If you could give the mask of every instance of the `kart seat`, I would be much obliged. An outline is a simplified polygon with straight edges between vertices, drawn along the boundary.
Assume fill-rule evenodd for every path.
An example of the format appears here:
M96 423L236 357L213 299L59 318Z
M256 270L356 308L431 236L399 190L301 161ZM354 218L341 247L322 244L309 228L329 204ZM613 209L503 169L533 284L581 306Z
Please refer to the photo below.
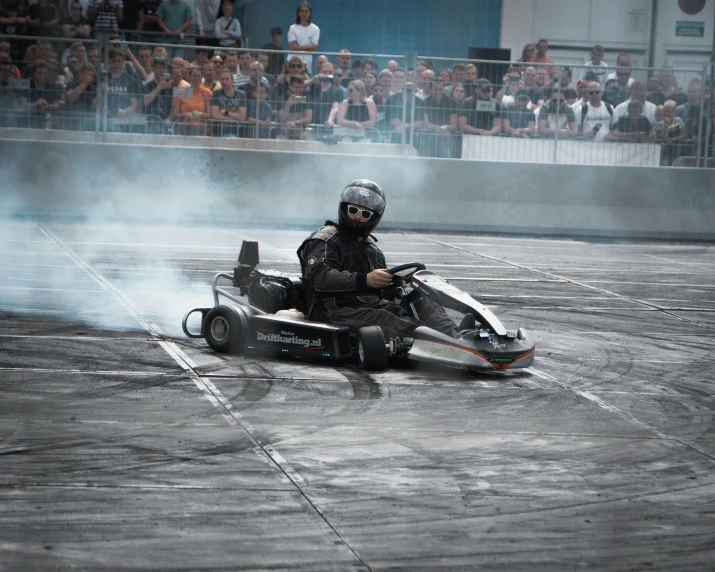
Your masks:
M305 311L305 316L307 320L321 322L328 322L327 317L324 310L321 299L318 296L307 278L301 277L301 285L302 295L306 310Z

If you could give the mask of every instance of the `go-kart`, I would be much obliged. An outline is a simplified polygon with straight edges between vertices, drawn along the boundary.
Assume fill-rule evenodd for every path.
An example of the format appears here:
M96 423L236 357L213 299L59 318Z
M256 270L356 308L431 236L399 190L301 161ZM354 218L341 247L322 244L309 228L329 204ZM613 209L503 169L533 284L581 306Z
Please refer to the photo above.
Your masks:
M327 323L320 299L306 279L273 270L255 270L259 262L258 243L244 240L233 274L222 272L215 275L213 282L214 308L193 308L183 318L182 329L189 338L204 338L212 349L219 353L248 354L254 353L285 354L315 360L338 361L357 360L358 367L368 370L385 370L389 358L402 358L440 364L470 370L484 370L525 368L534 364L535 340L526 329L507 330L492 312L470 296L427 269L423 263L413 262L387 269L393 276L393 281L382 296L395 300L419 320L414 301L420 296L426 296L442 306L464 314L473 313L478 327L452 336L446 335L426 326L418 326L411 337L386 339L380 326L366 326L356 330ZM200 333L191 332L187 322L193 313L201 313ZM234 303L220 304L219 295ZM222 283L231 279L231 290Z

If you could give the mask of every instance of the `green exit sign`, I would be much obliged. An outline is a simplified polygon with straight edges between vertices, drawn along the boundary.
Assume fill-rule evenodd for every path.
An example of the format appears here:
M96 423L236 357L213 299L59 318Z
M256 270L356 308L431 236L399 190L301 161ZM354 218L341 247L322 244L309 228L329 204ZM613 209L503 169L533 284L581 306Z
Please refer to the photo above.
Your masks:
M676 21L676 36L687 37L704 37L704 33L705 23L700 21Z

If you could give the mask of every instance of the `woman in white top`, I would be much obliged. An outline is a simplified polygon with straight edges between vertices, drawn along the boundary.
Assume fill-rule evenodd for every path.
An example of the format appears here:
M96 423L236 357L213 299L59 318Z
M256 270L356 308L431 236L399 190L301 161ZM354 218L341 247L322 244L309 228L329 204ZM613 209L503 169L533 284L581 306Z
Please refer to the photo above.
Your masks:
M232 0L225 0L222 5L223 16L217 19L215 25L215 35L218 40L220 45L226 47L239 47L238 43L241 39L241 29L239 21L232 16L234 5Z
M320 32L319 27L312 22L312 9L309 3L305 1L298 5L295 23L289 27L288 36L288 41L289 49L299 52L314 52L318 47ZM308 72L312 75L312 55L291 54L291 56L296 55L303 61Z

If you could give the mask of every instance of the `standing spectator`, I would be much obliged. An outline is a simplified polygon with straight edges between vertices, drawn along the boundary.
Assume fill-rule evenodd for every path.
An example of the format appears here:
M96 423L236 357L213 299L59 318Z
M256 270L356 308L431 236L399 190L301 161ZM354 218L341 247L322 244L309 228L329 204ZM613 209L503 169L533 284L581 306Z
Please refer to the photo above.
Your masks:
M547 56L548 46L548 41L545 39L540 39L536 45L536 52L531 61L538 64L553 64L554 60ZM552 65L547 68L547 71L551 77L555 77L558 73L558 68Z
M65 15L62 20L62 33L64 38L89 38L91 35L91 26L87 18L82 15L82 4L78 1L74 1L71 5L69 15Z
M403 69L399 67L393 71L393 78L390 95L394 95L402 91L404 83L404 79L405 73Z
M617 140L631 142L640 142L655 136L655 131L652 125L647 118L643 116L643 106L642 102L635 100L631 100L627 105L627 115L619 118L613 129L606 138L606 140Z
M654 92L659 90L660 83L658 75L652 75L648 78L647 87L647 93Z
M496 101L503 107L509 106L513 106L515 102L515 96L517 92L524 89L519 70L517 66L511 66L503 77L502 86L497 93L495 97ZM529 108L531 108L531 102L529 102Z
M285 130L285 134L288 139L301 139L303 127L311 123L313 112L311 106L303 94L304 90L304 79L300 76L291 76L289 82L290 93L286 99L282 108L279 112L278 117Z
M399 63L395 60L389 60L386 65L386 69L387 69L392 72L393 72L399 67Z
M101 42L106 41L110 35L119 33L119 23L124 19L123 8L123 0L89 0L88 9L89 20L92 22L92 31L95 38Z
M460 111L458 120L459 130L467 134L490 136L498 134L501 130L501 107L493 97L492 99L493 87L487 78L479 78L476 84L475 97L468 101L465 101Z
M29 86L21 95L21 107L30 112L28 127L40 128L45 126L46 115L54 115L64 108L63 88L60 84L49 82L49 65L43 60L36 60Z
M237 89L242 89L249 82L250 76L251 65L254 60L251 52L245 51L239 53L238 59L239 61L239 67L233 78L234 87Z
M419 144L420 154L423 156L448 158L452 156L451 145L451 134L457 130L457 117L458 111L457 106L452 99L444 95L444 79L436 75L424 86L430 93L416 111L416 120L418 111L423 122L422 127L425 131L420 138Z
M249 81L242 85L241 89L246 92L246 97L248 100L255 99L254 93L259 83L259 76L261 85L265 85L269 90L270 95L270 85L268 80L264 73L264 68L258 61L254 61L250 64L248 73ZM234 79L234 86L235 84L235 77Z
M448 68L440 68L437 75L442 78L443 82L445 86L451 84L452 78L452 74L450 69Z
M202 75L203 77L202 86L207 88L212 92L222 86L220 83L215 77L215 70L213 62L207 60L201 67Z
M282 101L290 91L290 78L297 75L303 79L303 86L310 78L305 70L303 61L297 56L291 56L285 64L285 70L276 79L276 84L274 90L275 100Z
M663 66L658 77L658 82L659 86L656 91L652 91L647 94L647 100L657 105L664 104L666 100L670 99L676 102L676 106L683 104L687 101L687 97L683 90L677 87L676 83L676 79L671 66Z
M261 65L270 86L275 82L275 76L267 72L268 66L270 62L268 54L262 52L258 54L258 61Z
M529 92L532 106L538 106L542 105L544 100L543 85L540 87L536 85L536 77L537 79L536 68L533 66L527 66L524 70L522 79L523 83L523 88ZM546 77L548 77L547 73Z
M327 122L334 104L339 104L344 100L342 90L334 85L334 79L333 75L334 71L333 66L330 62L325 62L318 73L319 85L314 96L312 97L313 109L313 123L321 125Z
M577 103L572 107L576 121L580 126L579 130L583 138L601 141L609 134L613 115L613 110L611 106L602 100L602 92L600 83L596 81L588 83L587 92L589 99L587 104Z
M385 123L387 128L391 130L391 143L401 143L403 130L405 133L406 140L409 141L412 117L412 108L414 104L414 83L407 80L404 84L404 88L388 98L385 105ZM392 74L397 78L398 69ZM417 121L417 114L415 108L415 121ZM403 112L405 120L403 121Z
M617 56L616 65L617 71L610 73L607 77L607 81L612 80L618 80L617 74L618 68L623 67L631 68L631 60L629 54L622 53ZM628 84L629 89L636 79L629 77Z
M513 137L519 137L527 139L533 137L535 130L535 125L536 119L533 111L529 110L527 107L530 103L530 99L529 92L524 89L519 89L514 97L514 106L510 106L503 112L502 119L502 129L504 133Z
M452 98L458 106L462 106L461 105L465 98L465 93L464 89L463 84L459 83L453 83L452 87L451 96Z
M334 68L333 73L333 85L340 91L341 95L341 101L347 98L347 89L342 84L343 77L342 76L342 68Z
M579 76L579 79L585 79L586 72L590 71L595 74L600 85L604 85L609 72L608 70L608 66L603 60L605 52L602 45L597 44L593 48L591 54L591 60L586 63Z
M234 7L232 0L224 0L222 7L222 16L215 21L215 35L218 40L219 45L223 47L239 47L241 44L241 27L239 21L232 16Z
M191 7L183 0L164 0L157 10L157 20L160 27L166 34L162 38L162 43L178 45L183 43L183 33L188 29L192 22L193 13ZM179 48L173 48L170 55L183 57L183 49Z
M173 87L166 56L157 56L153 63L153 72L151 81L144 86L143 101L142 99L145 114L149 117L149 124L151 133L165 133L165 127L169 126L172 109Z
M692 138L697 136L697 130L700 117L700 107L702 83L700 77L694 77L689 81L686 93L687 102L676 107L676 117L680 117L684 121L686 125L688 137ZM704 112L707 112L707 106L704 106Z
M78 58L71 55L67 60L67 67L63 70L63 74L66 79L67 83L71 83L74 78L78 77L80 66L82 65Z
M545 89L544 95L548 100L539 108L538 125L538 132L542 136L574 137L578 135L578 125L572 108L563 99L561 92L550 87Z
M523 48L521 57L516 61L521 63L525 65L520 66L522 71L526 68L528 64L534 61L535 51L535 47L532 43L527 43Z
M549 72L546 66L539 66L535 68L535 75L534 86L540 90L544 90L548 86L549 82Z
M221 87L213 92L211 99L211 117L214 121L212 131L213 135L224 137L227 136L238 137L239 133L239 122L245 121L246 117L247 102L245 93L240 90L236 90L233 85L233 78L230 70L224 69L219 75L219 79Z
M391 94L393 77L393 73L388 69L383 69L380 73L378 79L383 88L383 93L386 98Z
M348 98L340 103L337 120L337 124L344 127L350 127L362 133L366 129L375 127L377 113L375 103L367 98L366 90L364 84L361 80L352 80L348 86Z
M15 79L12 61L6 57L0 57L0 127L9 127L14 126L14 119L13 115L18 104L18 99L16 94L10 86L10 80Z
M376 123L375 128L381 132L385 132L386 128L384 119L385 117L385 102L386 100L384 87L379 83L374 87L372 99L376 107Z
M417 67L417 73L416 88L417 86L416 96L419 100L423 100L430 95L426 92L425 87L432 79L435 75L433 71L429 69L421 62Z
M14 35L19 35L24 31L26 24L26 19L24 15L19 12L23 5L16 3L10 3L6 2L5 5L0 4L0 34L11 36Z
M603 97L604 101L615 107L627 100L630 96L630 85L632 85L630 64L625 64L617 69L616 74L616 83L605 90Z
M102 83L102 88L107 90L107 112L115 117L122 118L135 113L139 108L139 96L144 93L142 87L137 79L127 73L125 65L125 54L120 48L110 48L109 53L109 65L108 74ZM100 89L98 103L103 104L102 98L103 94Z
M572 105L579 99L578 94L576 90L572 88L568 88L562 91L563 97L566 102L570 105Z
M661 139L663 151L661 157L661 165L666 166L670 166L680 153L680 142L687 137L685 122L680 118L676 116L677 101L670 99L664 102L663 107L664 119L655 124L655 135Z
M248 101L247 114L247 122L249 126L246 131L246 137L256 138L256 128L258 131L258 138L271 138L272 117L273 113L271 105L267 101L269 90L265 85L261 85L255 92L255 98Z
M319 44L320 30L312 21L312 8L308 2L302 2L297 9L295 23L290 26L288 33L288 41L290 50L301 52L313 52L317 49ZM297 55L303 62L308 73L312 73L312 55Z
M266 66L266 72L273 76L277 76L283 68L285 60L285 54L277 51L283 51L282 40L283 33L281 27L273 27L271 30L271 41L263 46L262 50L272 50L268 55L268 63Z
M348 83L354 79L350 68L352 60L350 53L352 53L348 49L342 48L339 53L342 54L337 57L339 67L341 74L344 87L347 87Z
M96 98L97 92L96 75L96 71L93 65L88 63L81 64L77 74L68 85L65 95L65 113L68 117L72 128L82 130L94 130L96 126L96 114L93 112L97 105Z
M161 32L162 30L159 25L157 12L163 0L138 0L137 23L137 30L141 32ZM143 41L152 41L148 38Z
M60 18L58 9L53 3L49 3L48 0L39 0L35 3L29 5L27 14L26 21L30 28L29 32L33 35L44 36L55 36L59 35L60 27Z
M238 74L239 58L238 52L230 51L226 53L223 63L224 67L230 70L234 75Z
M96 45L92 44L86 48L86 61L91 64L95 66L95 71L99 70L99 50Z
M367 96L369 98L371 98L373 94L373 90L378 81L375 72L370 71L364 75L363 82L365 85Z
M216 22L221 0L194 0L194 21L198 29L198 37L196 41L197 45L202 45L215 46L219 44L216 35Z
M458 63L453 66L451 73L451 80L450 85L447 85L444 89L446 96L452 97L453 84L457 83L462 84L466 76L465 68L465 64Z
M174 96L172 104L172 119L178 120L175 133L183 135L202 135L206 133L206 122L211 116L211 103L212 93L206 88L201 86L202 78L201 71L197 68L192 68L189 73L190 88L186 90L186 95L180 93Z
M558 79L554 78L551 82L551 85L555 87L559 88L563 91L571 87L572 77L572 72L570 67L566 66L561 68Z

